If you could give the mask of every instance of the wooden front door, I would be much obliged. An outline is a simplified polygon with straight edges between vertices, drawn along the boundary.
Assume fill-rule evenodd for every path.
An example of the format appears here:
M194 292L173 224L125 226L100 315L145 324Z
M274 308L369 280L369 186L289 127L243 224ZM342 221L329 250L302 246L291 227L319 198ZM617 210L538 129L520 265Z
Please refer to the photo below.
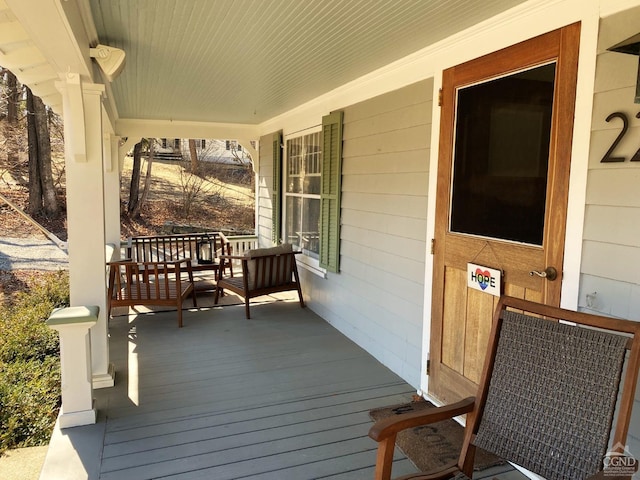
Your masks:
M469 263L501 271L502 293L559 306L561 286L580 25L574 24L444 71L443 77L434 252L434 268L429 380L429 393L448 403L475 393L483 365L492 316L498 297L468 287L467 268ZM554 280L552 268L558 273Z

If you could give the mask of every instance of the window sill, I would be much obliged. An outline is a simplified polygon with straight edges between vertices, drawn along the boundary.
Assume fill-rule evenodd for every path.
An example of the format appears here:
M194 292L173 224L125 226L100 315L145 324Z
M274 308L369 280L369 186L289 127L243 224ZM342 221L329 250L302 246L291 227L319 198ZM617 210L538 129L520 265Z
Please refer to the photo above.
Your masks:
M318 260L308 256L304 255L299 255L297 258L297 263L299 267L304 269L322 278L326 278L326 270L320 267Z

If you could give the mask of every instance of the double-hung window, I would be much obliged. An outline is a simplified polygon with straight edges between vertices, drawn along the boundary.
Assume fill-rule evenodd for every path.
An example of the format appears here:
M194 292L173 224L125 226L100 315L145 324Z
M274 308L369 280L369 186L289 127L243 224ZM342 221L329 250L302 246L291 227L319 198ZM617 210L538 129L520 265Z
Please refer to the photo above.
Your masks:
M320 200L322 172L322 140L321 131L308 134L289 139L286 143L286 162L284 183L285 205L286 218L285 223L285 239L310 257L318 260L320 239Z
M310 261L305 263L311 267L317 267L333 272L339 272L341 176L342 154L342 130L343 112L337 111L322 118L322 130L290 138L286 142L286 160L282 174L285 213L284 240L303 252ZM278 168L274 168L274 204L273 232L279 232L280 180L281 176ZM274 142L274 167L280 165L279 161L280 141Z

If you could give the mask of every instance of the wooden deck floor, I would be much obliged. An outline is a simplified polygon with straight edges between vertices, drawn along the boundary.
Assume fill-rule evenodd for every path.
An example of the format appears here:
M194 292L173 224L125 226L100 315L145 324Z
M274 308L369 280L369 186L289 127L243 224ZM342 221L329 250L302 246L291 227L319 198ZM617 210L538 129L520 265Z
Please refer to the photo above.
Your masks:
M295 300L252 306L252 320L245 320L242 305L184 312L184 328L177 329L175 311L114 318L110 324L111 361L116 365L116 387L96 391L99 425L68 430L75 449L82 448L85 442L79 436L85 428L100 445L94 448L95 456L83 455L82 466L89 477L103 480L152 479L331 479L373 479L376 444L366 436L371 424L368 414L369 409L409 401L414 389L308 309L301 309ZM415 471L413 465L398 452L394 475ZM493 472L484 472L479 478L493 478Z

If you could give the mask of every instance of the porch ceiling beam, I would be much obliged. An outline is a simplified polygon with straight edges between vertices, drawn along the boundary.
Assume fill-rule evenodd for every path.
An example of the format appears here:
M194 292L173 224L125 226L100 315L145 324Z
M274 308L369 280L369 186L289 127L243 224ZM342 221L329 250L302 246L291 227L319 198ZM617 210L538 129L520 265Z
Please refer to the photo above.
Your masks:
M40 50L36 47L32 45L20 44L18 48L10 51L5 51L0 53L0 60L5 67L13 71L21 67L39 66L45 63L46 60Z
M58 74L70 71L77 72L87 79L91 78L91 63L89 55L89 41L80 15L75 9L75 2L62 2L58 0L43 2L39 0L3 0L26 31L34 45L39 49L43 56L51 62L51 66ZM39 12L35 16L34 12Z
M48 63L29 68L20 67L20 78L23 83L27 85L41 84L41 83L49 81L58 77L56 73Z
M70 72L78 73L86 80L91 80L92 68L89 56L89 45L82 15L78 12L76 2L62 2L58 0L43 2L39 0L0 0L0 65L11 70L22 84L26 85L57 113L62 114L62 97L54 84Z
M116 134L122 137L135 136L143 138L159 138L163 137L172 138L207 138L230 139L245 138L258 139L258 126L249 124L217 123L162 120L128 119L118 119L116 123Z
M8 20L6 16L0 19L0 44L12 42L20 42L25 41L30 39L28 35L20 23L14 20Z
M116 134L121 137L148 138L180 138L231 139L238 140L251 154L253 158L257 158L257 152L248 141L253 140L257 141L259 137L259 129L258 125L244 124L195 122L164 120L120 119L116 121Z

